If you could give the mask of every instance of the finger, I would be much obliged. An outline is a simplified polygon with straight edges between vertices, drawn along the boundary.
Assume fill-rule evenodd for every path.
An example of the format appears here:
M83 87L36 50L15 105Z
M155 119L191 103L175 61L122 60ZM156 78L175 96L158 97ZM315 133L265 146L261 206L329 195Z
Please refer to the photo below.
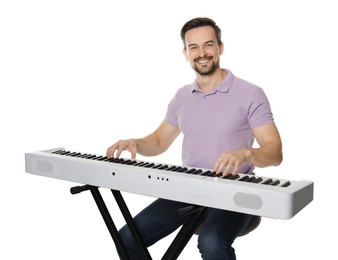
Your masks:
M126 145L125 150L129 150L127 151L130 152L131 156L131 159L135 159L136 157L137 150L136 149L134 146L127 146Z
M223 172L222 171L225 165L221 160L220 162L218 162L214 165L213 170L214 171L217 173Z
M226 164L226 161L223 160L223 158L219 158L214 165L213 170L214 171L217 173L223 172L222 171Z
M238 173L239 167L239 163L235 163L234 168L233 166L232 174L234 174L234 175Z
M130 151L131 153L131 158L132 160L136 159L136 151Z
M120 147L123 147L123 145L121 145L121 140L117 142L110 147L108 148L107 153L107 157L111 158L115 157L115 152L116 154L116 158L118 158L123 150L122 148L122 151ZM116 152L117 150L117 154Z
M222 174L224 176L229 175L231 173L232 165L229 164L225 166L223 171Z
M125 148L124 146L118 146L117 149L116 158L119 158L122 152L123 150L124 152Z
M110 158L114 157L114 153L116 148L116 144L115 144L111 146L107 149L106 154L107 157Z
M236 161L232 160L229 160L227 164L224 169L223 174L223 175L227 175L231 173L233 174L233 169L236 164Z

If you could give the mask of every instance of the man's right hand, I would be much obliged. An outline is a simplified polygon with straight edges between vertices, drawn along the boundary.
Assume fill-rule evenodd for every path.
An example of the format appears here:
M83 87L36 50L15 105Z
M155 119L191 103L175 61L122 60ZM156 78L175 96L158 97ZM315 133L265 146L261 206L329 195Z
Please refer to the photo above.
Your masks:
M128 139L126 140L120 140L108 148L106 152L106 156L109 158L116 157L114 158L119 158L122 152L122 151L126 150L130 152L131 154L131 159L136 159L137 147L135 140L133 139Z

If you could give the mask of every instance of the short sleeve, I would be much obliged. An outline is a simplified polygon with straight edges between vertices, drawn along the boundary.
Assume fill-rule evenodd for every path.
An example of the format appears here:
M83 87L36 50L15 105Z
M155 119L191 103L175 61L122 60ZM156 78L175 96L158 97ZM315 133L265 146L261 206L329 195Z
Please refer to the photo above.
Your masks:
M177 128L179 128L178 123L178 97L177 99L178 93L176 93L176 94L172 99L168 105L166 115L164 120L171 125Z
M257 88L254 92L250 100L248 110L248 121L251 128L254 128L262 125L274 123L273 114L272 115L270 104L268 99L264 92L261 88Z

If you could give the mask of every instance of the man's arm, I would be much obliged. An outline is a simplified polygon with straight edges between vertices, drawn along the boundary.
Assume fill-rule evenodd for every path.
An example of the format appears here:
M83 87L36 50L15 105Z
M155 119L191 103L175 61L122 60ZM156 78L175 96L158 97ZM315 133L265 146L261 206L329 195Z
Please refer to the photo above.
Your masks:
M230 171L234 174L238 172L238 167L246 162L248 162L255 166L259 167L276 166L281 163L283 158L282 153L282 144L280 136L277 127L273 124L269 124L261 126L252 129L255 138L260 147L258 148L247 148L239 149L221 154L219 158L216 162L214 166L214 171L219 172L223 172L223 175L226 175L230 173Z
M251 154L247 157L248 162L258 167L276 166L280 164L283 160L282 149L282 144L280 136L275 124L271 124L267 125L264 125L253 129L253 133L255 138L260 146L259 148L250 148Z
M131 158L134 159L136 158L136 153L146 156L154 156L162 153L168 149L169 147L180 133L180 130L164 121L160 125L154 132L147 136L139 139L134 139L120 140L108 148L106 153L107 157L118 157L121 155L122 151L126 150L131 153Z

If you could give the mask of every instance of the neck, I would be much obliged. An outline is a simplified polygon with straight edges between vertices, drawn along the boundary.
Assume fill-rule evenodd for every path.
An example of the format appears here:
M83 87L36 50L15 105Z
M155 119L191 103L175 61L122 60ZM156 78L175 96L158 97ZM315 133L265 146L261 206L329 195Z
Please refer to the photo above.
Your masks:
M196 76L197 82L199 87L203 93L208 93L212 91L215 88L224 80L228 73L220 68L218 68L215 72L210 75L204 75L196 74Z
M218 68L213 74L209 75L202 75L196 74L197 82L199 86L199 87L203 93L209 93L223 81L227 75L227 72L222 70L223 69Z

